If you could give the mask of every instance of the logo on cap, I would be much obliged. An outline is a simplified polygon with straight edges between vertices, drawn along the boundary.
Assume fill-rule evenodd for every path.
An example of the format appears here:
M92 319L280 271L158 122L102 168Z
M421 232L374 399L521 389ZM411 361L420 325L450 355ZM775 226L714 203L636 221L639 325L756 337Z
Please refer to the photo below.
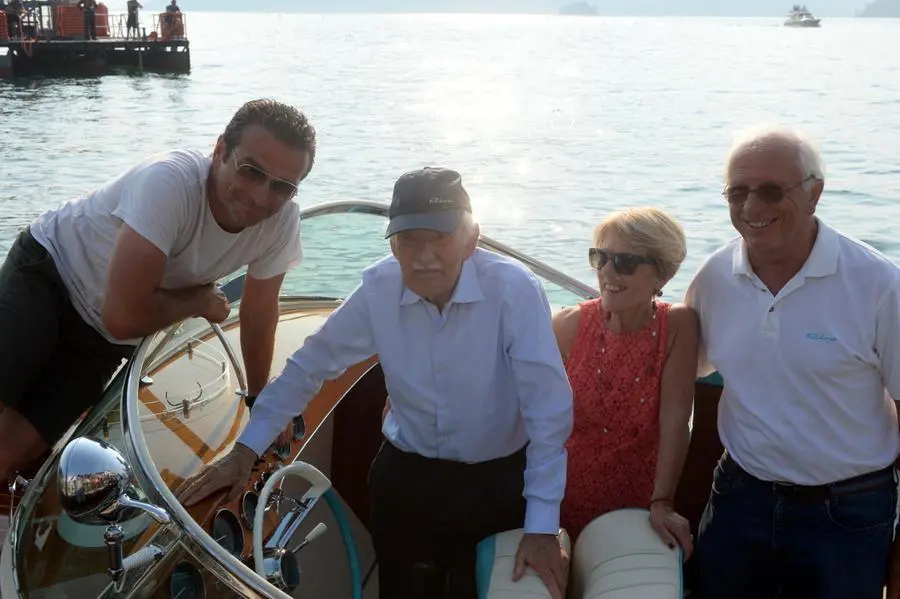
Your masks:
M386 233L386 237L411 229L427 229L449 234L456 230L464 212L472 212L468 194L462 185L460 173L450 169L427 167L406 173L397 180L394 186L392 201L389 210L389 223Z

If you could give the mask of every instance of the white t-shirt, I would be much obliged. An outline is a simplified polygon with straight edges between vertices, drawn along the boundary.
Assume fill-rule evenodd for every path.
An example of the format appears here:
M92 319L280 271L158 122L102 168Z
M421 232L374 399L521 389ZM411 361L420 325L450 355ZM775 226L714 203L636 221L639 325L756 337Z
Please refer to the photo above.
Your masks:
M718 432L725 448L744 469L760 479L811 485L825 484L885 468L897 458L900 445L896 408L889 395L900 400L900 268L874 249L819 223L817 239L810 255L800 272L774 297L752 270L744 243L740 237L714 253L703 263L687 291L686 302L697 310L701 321L704 374L718 369L725 382L718 413Z
M43 213L30 225L33 236L51 255L80 315L113 344L136 344L138 340L115 341L102 324L100 310L107 283L107 269L120 226L125 223L160 249L168 257L161 288L174 289L212 283L246 266L251 277L263 279L284 273L302 260L299 207L294 201L288 202L279 212L262 222L237 233L226 232L216 223L208 204L206 185L212 157L194 150L177 150L153 156L86 195L66 202L56 209Z

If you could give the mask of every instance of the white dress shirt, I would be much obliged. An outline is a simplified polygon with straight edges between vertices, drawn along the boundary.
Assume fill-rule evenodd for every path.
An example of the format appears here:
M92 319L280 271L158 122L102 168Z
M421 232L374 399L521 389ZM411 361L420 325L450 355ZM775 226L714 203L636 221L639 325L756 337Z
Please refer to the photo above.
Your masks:
M557 534L559 522L559 508L565 488L567 454L564 447L572 429L572 393L552 329L550 304L538 279L520 263L479 248L464 264L453 296L442 312L404 286L399 263L392 255L363 270L361 284L288 361L283 372L262 390L253 408L250 421L238 440L261 455L292 418L303 411L325 380L336 378L347 368L377 353L392 406L381 428L386 438L400 449L427 457L473 463L509 456L527 444L524 488L526 503L525 532Z
M685 301L697 310L701 324L704 374L714 367L723 375L724 387L718 414L718 430L723 444L738 464L759 479L809 485L825 484L878 470L892 464L900 451L900 439L895 406L888 394L900 400L900 268L871 247L835 231L820 221L816 242L803 268L774 296L753 272L744 243L739 237L710 256L690 284Z

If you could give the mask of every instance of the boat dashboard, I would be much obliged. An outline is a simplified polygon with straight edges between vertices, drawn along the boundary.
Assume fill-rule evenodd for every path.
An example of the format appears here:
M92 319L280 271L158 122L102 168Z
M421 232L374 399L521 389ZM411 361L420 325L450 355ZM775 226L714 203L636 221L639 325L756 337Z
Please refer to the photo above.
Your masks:
M244 491L234 501L224 502L220 492L188 510L180 505L173 494L184 480L230 450L249 417L241 364L231 348L239 338L238 322L232 319L220 327L201 321L188 321L145 341L111 382L102 401L55 448L50 458L31 480L12 521L11 532L2 553L2 597L180 597L285 597L300 584L297 560L291 551L285 551L271 577L259 576L253 564L253 533L261 492L274 474L301 455L338 401L375 360L357 365L324 386L305 413L293 419L291 443L271 446L256 463ZM281 485L268 494L260 536L272 545L287 550L307 515L317 516L312 504L298 505L297 499L306 490ZM279 329L281 361L320 325L339 301L303 298L283 300Z

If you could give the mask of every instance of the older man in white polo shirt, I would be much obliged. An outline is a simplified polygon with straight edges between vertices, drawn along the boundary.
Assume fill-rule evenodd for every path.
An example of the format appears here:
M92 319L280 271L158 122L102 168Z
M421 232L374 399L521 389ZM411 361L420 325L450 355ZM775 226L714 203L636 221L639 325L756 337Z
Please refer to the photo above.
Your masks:
M714 253L700 268L687 292L686 302L697 310L701 323L705 370L717 369L725 381L717 425L726 451L715 470L712 492L701 522L695 556L702 599L772 598L881 599L894 524L897 495L893 464L900 450L897 414L891 397L900 398L900 269L878 251L827 226L815 213L824 185L822 162L815 148L801 134L786 129L761 130L737 142L727 161L725 193L733 225L741 236Z
M566 564L557 539L560 505L565 487L567 455L564 446L572 428L572 394L552 329L550 305L539 281L524 265L476 247L479 229L472 219L469 197L456 171L428 167L404 175L395 184L387 233L393 254L364 270L361 284L288 361L283 373L263 390L233 451L218 464L201 472L177 493L187 506L226 486L235 498L248 479L253 462L314 396L324 380L335 378L349 366L378 353L391 401L383 426L385 441L370 471L371 528L379 569L379 596L388 599L476 599L475 551L478 541L500 531L525 527L513 577L520 578L529 564L541 576L554 599L564 599Z

